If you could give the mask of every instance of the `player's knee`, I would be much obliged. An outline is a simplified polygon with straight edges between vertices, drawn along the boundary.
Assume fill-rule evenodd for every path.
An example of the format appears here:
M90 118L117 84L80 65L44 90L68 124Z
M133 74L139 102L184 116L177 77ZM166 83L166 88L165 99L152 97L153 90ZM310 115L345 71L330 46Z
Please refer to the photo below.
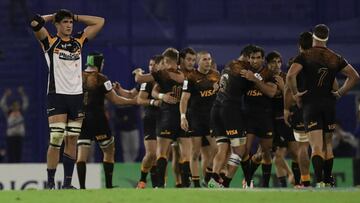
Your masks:
M248 138L244 137L240 137L242 138L234 138L230 139L231 148L232 147L238 147L242 145L246 145L246 139Z
M105 149L109 148L110 147L111 147L114 142L114 137L112 136L111 138L106 140L102 141L99 142L100 148Z
M196 149L192 148L191 154L192 160L194 160L195 161L199 159L200 155L200 149Z
M65 123L60 123L60 122L58 123L51 123L49 124L50 132L50 143L49 141L50 146L54 147L55 148L60 149L61 146L63 142L65 131Z
M81 131L81 123L79 122L69 122L67 126L66 127L67 136L79 136Z
M146 152L146 156L150 159L148 160L156 160L156 152L154 151L150 151L152 152Z
M241 159L239 155L234 153L232 153L229 158L228 163L230 165L235 166L239 166L241 161Z

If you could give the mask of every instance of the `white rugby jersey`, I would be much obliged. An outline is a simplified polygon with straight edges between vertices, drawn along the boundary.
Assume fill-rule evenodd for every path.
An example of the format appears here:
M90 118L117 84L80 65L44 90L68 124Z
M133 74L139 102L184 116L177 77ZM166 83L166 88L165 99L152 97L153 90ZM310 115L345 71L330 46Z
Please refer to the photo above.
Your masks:
M82 62L81 53L83 45L87 40L82 32L73 36L67 41L62 40L60 37L56 36L53 37L49 35L43 40L41 42L45 55L46 61L49 69L48 80L48 94L53 93L71 95L77 95L83 93L82 82Z

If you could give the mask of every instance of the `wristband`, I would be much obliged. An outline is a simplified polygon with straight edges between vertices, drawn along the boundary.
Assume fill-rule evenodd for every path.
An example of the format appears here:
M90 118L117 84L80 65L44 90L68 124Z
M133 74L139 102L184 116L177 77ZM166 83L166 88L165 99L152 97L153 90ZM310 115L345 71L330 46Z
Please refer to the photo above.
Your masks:
M186 114L185 113L181 113L181 119L185 118L186 120Z
M161 101L164 97L164 94L163 93L159 93L158 97Z
M31 27L35 33L36 32L39 31L45 24L45 20L38 14L36 14L33 18L32 20L37 22L39 24L33 27L32 25Z
M254 73L255 78L256 78L261 81L263 80L262 76L258 73Z
M150 105L153 106L154 106L155 100L153 99L150 100Z

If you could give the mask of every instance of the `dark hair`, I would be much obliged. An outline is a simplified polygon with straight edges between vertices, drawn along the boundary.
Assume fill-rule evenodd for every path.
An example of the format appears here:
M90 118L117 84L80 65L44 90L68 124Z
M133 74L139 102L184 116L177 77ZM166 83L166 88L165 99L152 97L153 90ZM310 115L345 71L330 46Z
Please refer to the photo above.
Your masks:
M298 43L301 48L305 50L308 49L310 49L312 46L312 33L310 32L302 32L299 37Z
M196 55L196 51L192 48L191 47L187 47L187 48L182 49L179 54L179 57L183 59L186 57L186 54L195 55Z
M321 39L325 39L324 40L328 38L329 34L329 30L328 26L327 26L324 24L319 24L315 26L314 31L314 35L319 38Z
M160 55L155 55L150 59L153 60L154 60L155 64L158 64L163 60L164 56Z
M170 48L172 47L168 48L164 51L162 55L165 57L167 57L176 62L177 63L179 58L179 54L178 50L177 50L174 48Z
M249 55L255 53L260 52L262 57L264 57L265 53L264 49L263 48L259 46L253 45L253 47L249 50L249 52L250 50Z
M57 11L54 17L54 22L55 22L59 23L60 22L64 19L67 18L71 18L72 20L73 16L73 13L70 11L66 9L59 9L61 10Z
M243 55L249 57L250 55L251 52L252 54L252 48L253 50L254 46L255 45L250 44L246 45L242 50L241 49L240 56Z
M266 62L268 63L275 58L280 58L281 59L282 58L280 53L276 51L271 51L273 52L268 53L266 57L265 58Z

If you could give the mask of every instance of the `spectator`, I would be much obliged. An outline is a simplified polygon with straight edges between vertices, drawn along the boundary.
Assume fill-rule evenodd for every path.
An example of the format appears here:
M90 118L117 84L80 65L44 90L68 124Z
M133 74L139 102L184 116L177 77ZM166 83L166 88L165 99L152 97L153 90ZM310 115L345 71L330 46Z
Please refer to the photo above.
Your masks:
M6 150L8 157L8 163L16 163L21 161L23 139L25 135L25 124L24 120L23 113L28 107L28 98L24 91L23 87L18 87L17 90L21 97L21 102L17 100L12 101L10 106L7 105L9 96L13 93L10 89L6 89L1 99L0 104L1 108L5 115L7 122L7 129L6 136L7 150Z

